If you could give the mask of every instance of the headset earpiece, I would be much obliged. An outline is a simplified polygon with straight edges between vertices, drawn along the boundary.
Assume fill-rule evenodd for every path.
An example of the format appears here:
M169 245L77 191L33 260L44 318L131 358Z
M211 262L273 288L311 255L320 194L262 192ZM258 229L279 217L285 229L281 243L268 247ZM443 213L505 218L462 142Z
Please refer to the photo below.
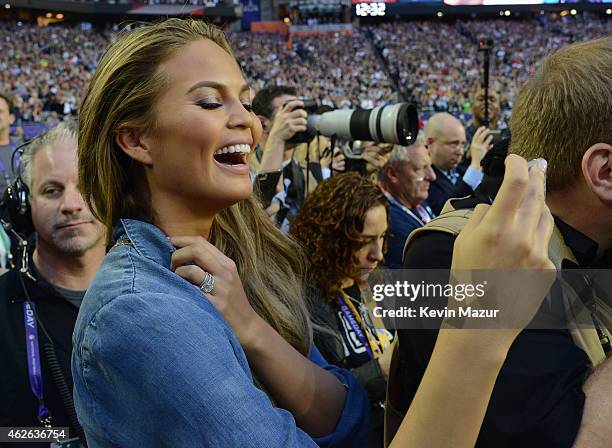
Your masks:
M2 206L12 226L14 231L27 238L34 232L30 202L29 189L19 176L7 187L3 197Z
M11 230L17 233L27 240L35 231L32 218L29 189L26 184L22 179L21 164L16 158L22 156L26 147L39 136L15 148L11 160L11 167L15 180L10 183L4 193L0 205L2 212L3 218L7 218L11 226Z

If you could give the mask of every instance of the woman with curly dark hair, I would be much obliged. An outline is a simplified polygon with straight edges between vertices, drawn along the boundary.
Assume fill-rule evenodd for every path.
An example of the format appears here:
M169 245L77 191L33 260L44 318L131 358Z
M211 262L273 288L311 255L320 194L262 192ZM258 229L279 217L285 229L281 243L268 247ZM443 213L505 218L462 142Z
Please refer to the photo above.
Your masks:
M370 295L367 278L382 260L385 247L385 237L388 226L388 207L387 200L381 190L365 178L354 172L335 176L321 183L303 204L291 227L291 233L304 246L310 264L309 279L315 298L313 320L315 324L314 341L328 362L350 369L366 389L372 406L372 415L368 440L365 446L371 447L382 446L383 436L383 410L381 405L384 401L386 388L386 374L391 356L392 334L374 323L366 305L367 299Z

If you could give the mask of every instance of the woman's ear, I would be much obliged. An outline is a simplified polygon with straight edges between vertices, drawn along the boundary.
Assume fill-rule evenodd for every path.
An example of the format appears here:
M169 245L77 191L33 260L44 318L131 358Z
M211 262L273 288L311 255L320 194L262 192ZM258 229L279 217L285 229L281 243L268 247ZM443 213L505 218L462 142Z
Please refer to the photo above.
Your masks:
M140 129L134 128L126 128L120 130L116 135L115 140L118 146L131 158L145 165L153 165L153 160L150 151L150 147L144 134Z
M589 148L582 157L582 172L586 183L588 187L600 200L606 204L612 205L612 146L605 143L596 143Z

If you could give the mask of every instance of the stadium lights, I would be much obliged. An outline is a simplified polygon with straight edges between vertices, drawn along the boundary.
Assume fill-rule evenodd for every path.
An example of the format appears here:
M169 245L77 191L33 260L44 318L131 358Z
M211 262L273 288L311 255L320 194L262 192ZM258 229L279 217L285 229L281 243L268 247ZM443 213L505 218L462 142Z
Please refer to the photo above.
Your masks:
M8 4L6 4L3 6L7 9L10 9L11 7L11 5L7 3Z
M577 14L577 10L575 9L573 9L570 11L571 15L575 15Z
M440 11L438 11L436 15L438 16L436 17L443 17L444 14Z
M606 14L611 15L612 13L612 9L607 9L606 12Z
M47 14L46 12L46 18L51 18L53 17L52 13L48 12Z
M500 11L499 14L500 16L504 16L504 11Z
M64 16L62 13L60 13L56 15L56 18L61 20L62 18L63 20Z
M510 10L506 10L504 13L504 15L508 17L509 16L511 15L511 11Z

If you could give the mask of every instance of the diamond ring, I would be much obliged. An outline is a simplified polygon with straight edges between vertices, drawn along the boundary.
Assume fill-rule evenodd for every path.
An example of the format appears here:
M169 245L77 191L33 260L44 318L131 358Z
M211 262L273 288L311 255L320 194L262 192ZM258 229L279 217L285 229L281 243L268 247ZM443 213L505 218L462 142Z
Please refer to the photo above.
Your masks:
M211 292L213 290L214 286L215 278L213 275L206 271L204 271L204 278L199 287L199 288L203 293L207 294Z

